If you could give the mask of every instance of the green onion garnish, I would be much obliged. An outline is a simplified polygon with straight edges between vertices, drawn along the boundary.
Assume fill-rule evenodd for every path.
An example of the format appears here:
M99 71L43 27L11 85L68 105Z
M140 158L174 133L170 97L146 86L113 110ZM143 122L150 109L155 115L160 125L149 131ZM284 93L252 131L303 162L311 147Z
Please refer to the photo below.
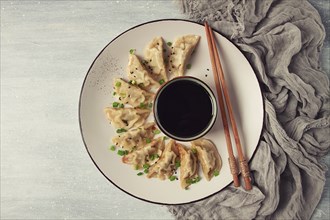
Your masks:
M117 81L119 82L116 82L115 86L118 87L122 86L121 85L121 82Z
M172 42L167 42L168 47L169 46L172 46Z
M136 174L139 176L143 175L143 172L140 172Z
M196 148L192 148L191 150L195 155L197 153L197 149Z
M155 131L154 129L154 134L160 134L161 133L160 130L156 129Z
M140 103L140 108L146 108L147 105L144 103Z
M165 81L166 80L163 79L159 80L159 83L162 85Z
M117 108L118 107L120 103L116 102L113 102L112 106L115 108Z
M137 163L135 166L135 170L138 170L139 169L139 165Z
M109 149L112 151L115 151L116 149L116 148L113 144L112 147L111 145Z
M151 143L151 139L147 138L146 139L146 143Z
M151 154L149 157L150 160L152 161L156 159L157 158L159 158L159 155L157 154Z
M170 175L169 180L172 181L176 180L176 176L171 176Z
M149 169L144 169L144 173L148 173L149 171Z
M181 166L180 161L176 161L175 164L176 169L180 167Z
M152 108L152 105L154 104L150 103L148 105L149 108Z
M168 138L169 137L165 136L164 135L163 140L167 140Z
M214 175L215 177L219 175L219 170L215 170L214 173Z
M130 51L130 54L134 54L135 50L136 49L130 49L129 53Z
M116 92L113 92L113 96L117 95L116 94Z
M151 166L148 164L144 164L143 167L145 169L147 169Z
M189 69L191 68L191 64L187 64L186 68Z
M124 108L124 104L122 102L119 106L119 108Z
M122 128L119 129L118 128L116 132L118 133L122 133L128 131L126 129Z
M202 179L198 176L195 178L191 179L187 179L186 182L188 184L194 184L200 181Z
M118 150L117 154L121 156L123 156L128 154L128 151L126 150Z

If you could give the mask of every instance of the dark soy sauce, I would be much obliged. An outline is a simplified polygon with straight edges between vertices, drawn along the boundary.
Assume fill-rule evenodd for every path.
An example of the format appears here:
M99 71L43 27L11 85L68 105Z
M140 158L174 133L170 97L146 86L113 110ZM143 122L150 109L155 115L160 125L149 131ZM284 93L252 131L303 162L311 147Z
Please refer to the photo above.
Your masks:
M210 96L204 87L197 83L191 80L178 80L170 84L159 94L157 112L158 110L158 121L167 132L175 136L183 138L187 138L196 136L204 131L209 125L213 116L212 109L212 101Z

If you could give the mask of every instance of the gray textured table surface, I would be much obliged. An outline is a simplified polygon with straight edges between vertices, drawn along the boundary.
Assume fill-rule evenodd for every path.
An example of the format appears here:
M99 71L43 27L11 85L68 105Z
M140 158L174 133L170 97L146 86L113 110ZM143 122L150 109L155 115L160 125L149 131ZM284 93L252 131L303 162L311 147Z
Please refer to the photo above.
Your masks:
M151 20L163 18L185 18L171 1L141 1L1 1L1 219L168 219L173 219L165 207L144 202L131 197L118 189L106 180L92 163L84 147L80 134L78 122L78 100L82 82L89 67L99 51L112 39L123 31L137 24ZM314 214L313 219L329 219L329 187L324 190L322 199ZM329 2L314 0L313 4L321 13L325 26L329 31ZM329 74L329 36L322 55L322 66ZM329 172L327 184L329 186Z

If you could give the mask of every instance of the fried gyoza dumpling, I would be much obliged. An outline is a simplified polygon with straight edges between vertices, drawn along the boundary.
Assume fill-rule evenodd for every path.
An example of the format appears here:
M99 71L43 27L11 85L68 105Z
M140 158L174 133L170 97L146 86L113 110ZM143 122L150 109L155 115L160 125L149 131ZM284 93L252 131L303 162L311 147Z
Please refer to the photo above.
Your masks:
M147 140L149 140L153 139L154 135L154 131L156 127L154 122L150 123L146 123L143 127L135 128L116 136L112 139L112 142L117 146L119 146L126 150L130 151L135 150L141 148L146 145Z
M174 140L171 140L165 147L164 151L161 156L159 160L154 165L149 168L149 171L147 176L148 178L155 177L156 177L162 180L167 179L174 174L173 173L173 172L176 168L176 160L178 157L178 150L176 144Z
M136 168L141 168L146 164L150 165L154 164L158 160L164 149L164 142L163 138L157 138L150 143L141 148L129 153L122 158L122 162L124 163L133 165Z
M151 77L148 72L142 64L139 59L135 54L130 54L129 57L129 61L127 69L128 78L132 81L132 84L135 84L147 90L149 90L152 88L157 88L161 85Z
M178 149L180 157L180 164L181 162L180 171L180 177L181 187L184 189L188 187L192 182L192 180L198 177L198 163L197 158L193 151L180 144L177 144Z
M215 145L209 140L201 138L192 142L192 148L195 148L197 152L197 156L200 163L202 167L203 173L205 177L209 182L215 174L215 173L219 173L220 170L222 165L221 158L219 154Z
M115 128L128 130L132 128L136 128L142 126L149 115L150 111L146 109L123 108L116 108L106 107L104 111L108 119Z
M167 82L167 77L166 70L164 62L163 49L163 39L160 37L156 37L149 43L145 50L145 54L144 58L145 58L146 65L150 70L151 75L154 79L158 81L158 82L162 80Z
M113 83L114 85L114 89L116 93L119 97L120 101L125 104L129 104L134 107L139 107L142 103L144 107L146 105L147 105L153 101L154 94L147 92L140 88L124 81L125 80L118 78L120 79L115 79Z
M187 36L182 36L176 39L171 48L171 54L169 60L169 72L175 77L179 76L183 76L187 65L191 55L194 50L200 39L200 36L194 35L185 35Z

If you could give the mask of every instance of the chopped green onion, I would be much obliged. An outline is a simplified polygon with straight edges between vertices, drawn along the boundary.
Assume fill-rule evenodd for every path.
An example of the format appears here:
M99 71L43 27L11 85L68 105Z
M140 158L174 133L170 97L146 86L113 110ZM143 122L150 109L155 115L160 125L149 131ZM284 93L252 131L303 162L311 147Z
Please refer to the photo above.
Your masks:
M128 151L126 150L118 150L117 154L121 156L123 156L128 154Z
M148 173L149 171L149 169L144 169L144 173Z
M188 184L194 184L200 181L202 179L198 176L195 178L191 179L187 179L186 182Z
M140 103L140 108L146 108L147 105L144 103Z
M215 170L214 173L214 175L215 177L219 175L219 170Z
M121 86L121 82L117 81L115 85L116 87L120 87Z
M112 106L115 108L117 108L118 107L120 103L116 102L113 102Z
M145 169L147 169L151 166L148 164L144 164L143 167Z
M143 172L140 172L136 174L139 176L143 175Z
M146 143L151 143L151 139L147 138L146 139Z
M169 180L172 181L176 180L176 176L171 176L170 175Z
M152 108L153 104L151 103L149 103L148 106L150 108Z
M113 96L117 95L116 94L116 92L113 92Z
M119 106L119 108L124 108L124 104L122 102Z
M135 166L135 170L138 170L139 169L139 165L137 163Z
M130 54L134 54L135 50L136 49L130 49L129 53L130 51Z
M191 68L191 64L187 64L186 68L189 69Z
M128 131L126 129L122 128L119 129L118 128L116 132L118 133L122 133Z
M176 161L175 164L176 169L180 167L181 166L180 161Z
M196 148L192 148L191 150L195 155L197 153L197 149Z
M149 157L150 160L152 161L156 159L157 158L159 158L159 155L157 154L151 154Z
M155 129L153 133L156 134L160 134L161 133L160 130L156 129L156 131Z
M115 151L116 149L117 148L113 145L108 148L112 151Z
M169 46L172 46L172 42L167 42L168 47Z
M159 82L161 85L164 84L165 80L164 79L160 79L162 80L159 80Z
M201 176L200 178L199 176L195 178L195 183L199 182L201 180Z
M169 137L165 136L164 135L163 140L167 140L168 138Z

